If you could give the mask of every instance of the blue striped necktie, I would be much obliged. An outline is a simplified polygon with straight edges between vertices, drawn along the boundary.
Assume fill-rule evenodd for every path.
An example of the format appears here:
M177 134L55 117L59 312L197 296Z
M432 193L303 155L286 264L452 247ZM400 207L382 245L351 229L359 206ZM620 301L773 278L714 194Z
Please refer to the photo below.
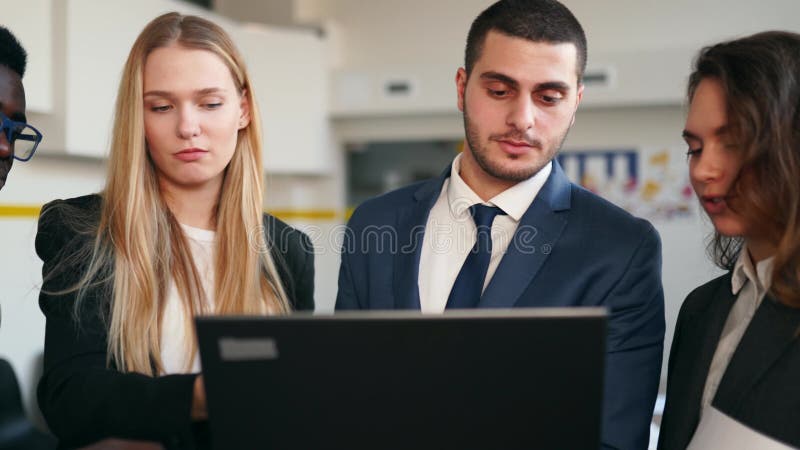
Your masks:
M469 208L477 229L477 237L476 242L465 261L457 277L449 296L446 308L473 308L478 305L491 258L492 249L491 228L496 215L506 215L503 210L495 206L476 204Z

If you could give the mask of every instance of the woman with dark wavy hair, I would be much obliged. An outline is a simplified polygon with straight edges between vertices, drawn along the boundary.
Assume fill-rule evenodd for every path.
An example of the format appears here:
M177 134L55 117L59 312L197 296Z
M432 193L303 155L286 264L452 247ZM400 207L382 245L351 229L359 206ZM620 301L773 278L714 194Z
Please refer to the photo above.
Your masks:
M666 403L659 440L659 449L709 448L800 448L800 33L770 31L704 48L697 59L688 87L690 107L683 135L689 147L688 156L691 182L698 197L716 230L708 250L715 263L729 272L691 292L680 309L670 356ZM757 443L748 443L741 435L761 440Z

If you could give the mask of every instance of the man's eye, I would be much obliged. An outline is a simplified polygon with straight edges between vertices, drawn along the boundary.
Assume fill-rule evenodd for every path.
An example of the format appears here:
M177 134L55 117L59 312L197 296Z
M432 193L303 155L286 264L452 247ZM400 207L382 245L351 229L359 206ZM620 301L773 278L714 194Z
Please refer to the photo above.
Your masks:
M540 97L543 102L547 104L556 104L560 102L563 98L563 96L557 95L541 95Z
M491 96L496 97L503 97L507 96L508 92L507 90L497 90L489 89L489 92Z

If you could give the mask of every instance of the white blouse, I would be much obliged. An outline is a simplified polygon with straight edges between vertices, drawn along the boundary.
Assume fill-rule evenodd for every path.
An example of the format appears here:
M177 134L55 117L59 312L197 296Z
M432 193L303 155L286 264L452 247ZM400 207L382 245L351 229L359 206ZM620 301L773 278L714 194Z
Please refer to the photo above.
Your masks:
M186 320L186 310L173 280L170 285L161 324L160 341L161 358L163 366L163 375L185 373L197 373L201 371L200 362L197 350L189 354L194 338L193 323ZM214 265L215 257L214 252L216 235L215 231L206 230L181 224L184 234L187 239L193 259L207 299L206 311L214 311Z
M738 295L727 318L711 363L703 394L701 416L707 410L716 394L719 384L736 349L760 304L770 287L773 262L773 257L761 261L754 266L745 246L741 252L733 271L732 276L731 288L734 295Z

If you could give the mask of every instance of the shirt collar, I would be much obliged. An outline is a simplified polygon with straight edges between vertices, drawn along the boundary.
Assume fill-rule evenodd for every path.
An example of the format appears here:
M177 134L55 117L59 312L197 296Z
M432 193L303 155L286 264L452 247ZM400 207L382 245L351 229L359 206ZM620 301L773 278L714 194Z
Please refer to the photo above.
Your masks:
M531 178L518 183L485 202L466 184L459 174L462 154L458 154L454 160L451 167L450 182L447 188L448 200L452 214L456 217L461 217L468 212L468 208L475 204L486 204L499 207L515 222L519 222L532 203L547 180L552 170L552 162L549 162Z
M770 257L759 262L754 267L748 251L745 244L741 250L738 258L733 270L731 282L733 294L738 294L748 281L754 283L758 292L767 291L771 286L771 279L774 257Z

